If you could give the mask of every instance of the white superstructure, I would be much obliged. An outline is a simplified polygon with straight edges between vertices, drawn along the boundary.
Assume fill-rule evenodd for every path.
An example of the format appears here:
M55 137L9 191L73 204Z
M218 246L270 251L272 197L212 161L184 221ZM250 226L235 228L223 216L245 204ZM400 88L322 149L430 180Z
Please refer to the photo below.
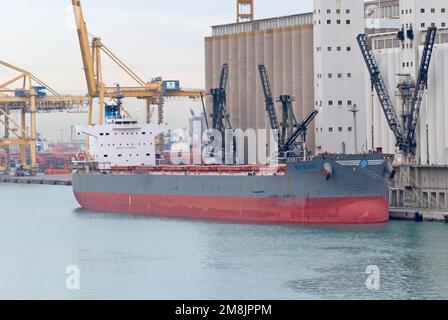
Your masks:
M89 155L97 162L104 165L106 168L116 166L149 166L156 165L156 161L155 138L165 130L163 126L151 124L144 124L132 119L114 119L108 120L106 124L102 125L82 126L77 126L77 134L82 135L84 134L89 136Z

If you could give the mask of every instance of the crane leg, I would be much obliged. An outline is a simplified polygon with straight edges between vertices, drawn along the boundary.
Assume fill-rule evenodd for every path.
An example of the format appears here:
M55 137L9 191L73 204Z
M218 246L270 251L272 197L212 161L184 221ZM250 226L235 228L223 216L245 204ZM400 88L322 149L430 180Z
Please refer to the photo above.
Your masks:
M20 147L20 154L21 164L24 166L28 165L27 164L27 145L23 144ZM24 130L26 127L26 113L24 108L22 108L21 111L21 126ZM26 138L26 132L23 131L21 136L22 140L25 140Z
M151 103L150 99L146 99L146 123L149 124L151 123Z

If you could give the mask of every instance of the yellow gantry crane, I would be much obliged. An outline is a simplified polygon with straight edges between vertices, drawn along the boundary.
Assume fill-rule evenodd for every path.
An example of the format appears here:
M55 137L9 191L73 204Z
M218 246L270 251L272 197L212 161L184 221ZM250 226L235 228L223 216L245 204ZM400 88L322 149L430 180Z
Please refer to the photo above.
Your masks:
M175 97L181 97L193 99L202 99L205 95L204 90L185 90L181 89L177 86L168 88L162 78L156 78L149 82L145 81L139 76L110 50L104 45L99 37L93 37L90 42L89 35L80 0L72 0L78 35L88 91L90 99L89 108L89 124L93 124L93 99L99 99L99 115L98 120L99 124L104 124L105 107L104 98L134 98L146 100L146 106L147 122L150 123L151 107L155 105L158 107L158 122L163 124L163 105L166 98ZM102 54L104 54L123 70L137 85L132 86L105 86L102 69Z
M237 0L237 23L252 21L254 20L254 0Z
M37 140L36 117L36 113L62 112L86 112L90 99L88 96L69 96L60 94L30 72L3 61L0 61L0 65L19 74L4 83L0 84L0 126L4 126L4 135L0 139L0 148L5 148L8 154L10 146L20 146L20 152L21 164L28 169L36 169L36 146ZM11 89L8 87L20 83L19 89ZM20 120L13 116L15 113L19 113ZM27 149L29 146L29 161L27 161Z

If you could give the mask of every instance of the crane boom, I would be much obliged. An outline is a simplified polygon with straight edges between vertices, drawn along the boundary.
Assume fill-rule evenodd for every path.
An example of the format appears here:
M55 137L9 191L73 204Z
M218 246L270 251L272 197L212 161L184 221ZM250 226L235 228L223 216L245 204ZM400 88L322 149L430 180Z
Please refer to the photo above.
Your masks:
M306 134L307 131L309 126L317 115L318 115L318 112L319 111L315 110L308 114L308 115L304 120L303 122L299 124L297 128L294 132L289 138L287 142L285 143L283 147L283 151L288 151L289 149L293 144L299 137L300 135L305 134Z
M399 120L388 92L383 78L378 65L373 54L373 52L368 43L367 36L364 34L358 34L357 40L370 75L372 83L374 86L379 100L385 115L390 128L395 136L397 142L397 146L402 150L405 151L405 142L403 136L403 132Z
M258 65L262 86L265 98L265 103L266 111L268 115L272 131L273 130L279 130L280 127L276 111L270 83L268 75L266 69L265 65ZM283 146L283 142L279 134L279 146Z
M437 27L430 27L427 31L420 67L416 89L412 100L410 116L411 114L406 141L410 145L411 152L415 153L415 133L418 122L420 112L424 94L427 88L428 84L428 76L431 59L434 47L435 37L436 39Z
M225 125L224 120L225 119L229 128L231 128L231 124L230 122L229 115L226 109L226 90L228 79L228 64L223 64L221 72L219 88L211 89L210 93L211 93L213 100L213 112L212 116L213 122L213 128L221 132L225 129Z
M98 91L98 88L95 79L94 64L92 54L91 52L86 22L85 22L82 8L80 0L72 0L72 2L77 28L78 37L79 41L84 68L87 84L89 94L91 97L95 96Z
M222 67L220 79L220 84L219 88L224 89L224 91L227 87L228 79L228 68L229 70L228 64L223 64Z

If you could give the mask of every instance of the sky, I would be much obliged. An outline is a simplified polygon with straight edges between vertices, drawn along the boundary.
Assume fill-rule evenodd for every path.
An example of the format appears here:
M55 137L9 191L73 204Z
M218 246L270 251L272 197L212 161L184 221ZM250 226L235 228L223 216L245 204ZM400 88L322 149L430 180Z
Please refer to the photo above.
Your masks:
M231 23L235 21L235 0L196 0L192 1L178 0L163 1L157 0L83 0L82 4L90 35L101 37L103 43L123 60L145 80L158 76L168 79L179 79L184 88L204 88L204 37L210 35L212 25ZM77 35L73 25L73 14L70 0L16 0L3 3L1 7L2 12L0 40L1 46L0 59L29 71L62 94L86 94L86 87ZM70 126L86 122L86 115L60 114L52 114L38 116L38 131L53 139L69 139ZM257 19L312 11L312 0L255 0L255 14ZM183 120L190 114L190 108L200 111L200 102L185 101L181 103L169 103L166 107L166 115L168 122L180 126L184 124ZM134 85L117 67L108 61L104 61L105 83L112 85L117 82L123 85ZM135 101L127 100L126 103L135 116L144 116L144 112ZM6 81L16 75L0 67L0 81Z

